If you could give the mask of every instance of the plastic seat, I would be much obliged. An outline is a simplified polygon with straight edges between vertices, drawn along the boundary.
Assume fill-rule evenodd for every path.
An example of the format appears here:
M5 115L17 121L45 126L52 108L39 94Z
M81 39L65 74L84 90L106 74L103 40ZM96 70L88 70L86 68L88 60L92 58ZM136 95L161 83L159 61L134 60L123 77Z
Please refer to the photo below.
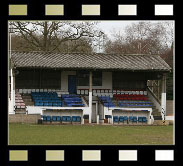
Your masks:
M124 122L124 117L122 116L120 116L119 119L120 122Z
M72 121L75 122L77 121L77 117L76 116L72 116Z
M53 103L53 106L58 106L58 103Z
M137 117L135 115L133 118L133 122L137 122Z
M132 122L133 122L133 116L129 116L129 121Z
M143 122L143 117L138 117L138 122Z
M61 121L61 116L56 116L56 121Z
M43 121L47 121L47 116L45 115L42 116L43 120Z
M44 106L49 106L48 102L44 102Z
M47 121L51 121L51 116L47 116Z
M81 117L80 116L76 116L76 118L77 122L81 122Z
M52 102L51 104L49 101L48 106L52 106Z
M52 116L52 121L57 121L57 117L56 116Z
M60 102L56 104L58 105L56 106L62 107L62 102Z
M146 123L147 122L147 118L145 117L143 117L142 121Z
M66 116L62 116L62 121L65 121L63 122L67 121L67 117Z
M124 121L128 121L128 117L126 116L124 116Z
M118 122L118 116L113 116L113 122Z
M71 117L69 116L67 116L67 122L71 122Z
M35 106L39 106L39 102L35 102L34 106L35 104Z

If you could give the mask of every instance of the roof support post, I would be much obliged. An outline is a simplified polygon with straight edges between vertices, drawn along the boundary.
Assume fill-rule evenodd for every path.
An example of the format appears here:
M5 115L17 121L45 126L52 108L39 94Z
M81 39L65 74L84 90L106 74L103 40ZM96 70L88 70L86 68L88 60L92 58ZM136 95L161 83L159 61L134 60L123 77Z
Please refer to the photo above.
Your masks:
M9 114L15 114L15 76L13 72L13 69L11 69L10 72L11 78L10 79L10 83L11 81L9 92L10 90L10 95L9 106L8 104L9 108L8 106L9 112Z
M164 72L162 79L162 86L161 101L161 109L162 119L165 120L166 112L166 75Z
M16 92L15 85L15 71L12 70L12 80L11 85L12 83L11 87L12 85L12 99L13 109L15 112L15 90Z
M90 111L89 116L89 123L91 123L92 109L92 71L90 71L89 74L89 107Z

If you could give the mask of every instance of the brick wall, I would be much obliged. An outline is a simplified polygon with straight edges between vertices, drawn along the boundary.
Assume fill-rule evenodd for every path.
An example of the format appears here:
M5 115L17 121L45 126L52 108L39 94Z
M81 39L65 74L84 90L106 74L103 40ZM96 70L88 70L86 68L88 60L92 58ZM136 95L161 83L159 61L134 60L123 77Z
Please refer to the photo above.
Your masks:
M41 117L41 115L33 115L19 114L13 114L9 115L9 123L33 123L34 124L38 122L38 119L42 118Z

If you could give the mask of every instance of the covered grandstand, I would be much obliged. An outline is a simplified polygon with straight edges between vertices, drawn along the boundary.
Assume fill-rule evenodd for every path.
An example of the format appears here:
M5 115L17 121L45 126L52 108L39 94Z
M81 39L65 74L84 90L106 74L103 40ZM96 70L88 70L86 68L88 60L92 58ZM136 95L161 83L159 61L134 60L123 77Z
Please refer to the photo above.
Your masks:
M19 113L30 114L41 114L44 122L75 123L82 123L80 124L91 123L130 124L152 124L156 120L166 120L166 74L171 69L165 61L159 55L127 55L113 54L93 53L95 54L65 53L35 52L24 52L10 51L10 57L11 67L10 71L9 100L9 114L15 114ZM155 80L159 82L158 95L154 93L152 83Z

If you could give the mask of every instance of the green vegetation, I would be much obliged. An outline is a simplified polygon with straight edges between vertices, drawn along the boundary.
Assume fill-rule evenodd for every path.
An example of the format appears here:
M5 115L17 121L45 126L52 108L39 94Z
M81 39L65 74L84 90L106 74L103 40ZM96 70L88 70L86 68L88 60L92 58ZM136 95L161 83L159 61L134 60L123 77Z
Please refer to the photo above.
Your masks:
M20 144L24 145L37 144L41 145L62 144L70 145L77 144L87 145L88 144L95 144L99 145L104 144L133 144L140 145L173 144L173 126L122 126L86 125L42 125L20 124L15 124L11 123L13 124L9 124L9 145L16 145Z

